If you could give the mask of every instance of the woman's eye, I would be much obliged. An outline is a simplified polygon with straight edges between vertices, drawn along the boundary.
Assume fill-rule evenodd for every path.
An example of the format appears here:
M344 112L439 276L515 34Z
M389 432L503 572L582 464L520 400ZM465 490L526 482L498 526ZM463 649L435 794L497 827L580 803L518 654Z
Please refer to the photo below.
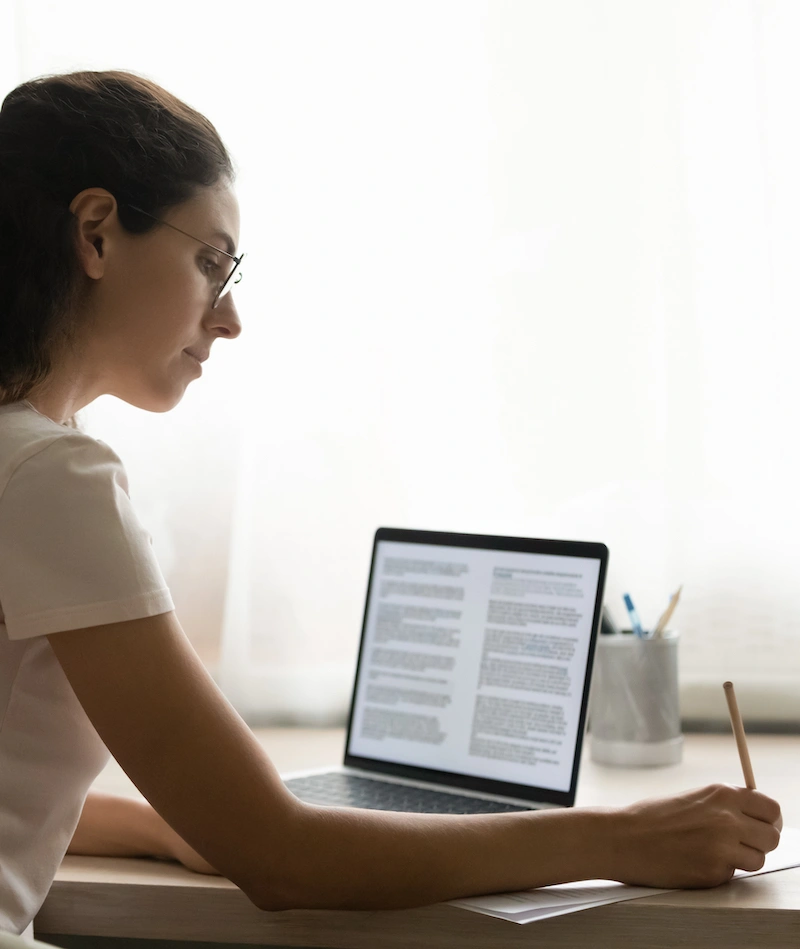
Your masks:
M203 273L207 276L212 277L217 275L220 268L217 262L209 258L200 258L200 266Z

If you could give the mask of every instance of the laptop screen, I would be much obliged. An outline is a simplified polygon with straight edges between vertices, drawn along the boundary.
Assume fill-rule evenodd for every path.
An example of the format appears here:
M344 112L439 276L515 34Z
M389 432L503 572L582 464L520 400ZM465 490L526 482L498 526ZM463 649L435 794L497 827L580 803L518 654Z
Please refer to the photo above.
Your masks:
M605 545L381 529L376 536L348 736L346 763L363 764L364 758L400 767L379 769L409 775L408 769L423 769L432 781L446 772L466 778L459 785L489 791L485 781L502 782L506 794L534 788L545 793L525 797L572 804L585 717L590 672L600 611L607 556Z

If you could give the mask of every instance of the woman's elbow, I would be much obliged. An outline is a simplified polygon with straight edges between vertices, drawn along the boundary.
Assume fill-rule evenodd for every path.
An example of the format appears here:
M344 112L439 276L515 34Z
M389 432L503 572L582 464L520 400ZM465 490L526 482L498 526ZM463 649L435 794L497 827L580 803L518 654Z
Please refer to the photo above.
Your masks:
M277 886L266 888L262 888L256 893L248 893L247 895L251 902L260 910L267 912L277 912L295 909L309 908L303 905L303 900L295 894L291 894L284 886Z

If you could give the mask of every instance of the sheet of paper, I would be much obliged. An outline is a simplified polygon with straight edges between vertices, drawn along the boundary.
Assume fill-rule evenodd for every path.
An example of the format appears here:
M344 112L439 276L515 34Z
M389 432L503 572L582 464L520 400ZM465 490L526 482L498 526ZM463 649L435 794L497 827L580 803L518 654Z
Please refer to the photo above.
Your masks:
M498 894L452 901L453 905L475 912L523 924L537 920L577 912L607 904L670 892L668 889L629 886L611 881L590 880L504 894ZM736 871L734 878L745 878L800 866L800 829L784 828L779 847L767 856L762 870L752 872Z
M521 923L571 913L605 904L670 892L666 889L628 886L616 882L600 880L589 880L512 893L470 898L453 902L453 904L472 911Z
M594 908L618 901L615 897L603 900L597 900L584 903L576 903L568 906L546 907L528 910L511 916L501 913L488 912L483 910L479 911L482 915L489 915L519 924L523 924L562 915L566 915L588 909Z

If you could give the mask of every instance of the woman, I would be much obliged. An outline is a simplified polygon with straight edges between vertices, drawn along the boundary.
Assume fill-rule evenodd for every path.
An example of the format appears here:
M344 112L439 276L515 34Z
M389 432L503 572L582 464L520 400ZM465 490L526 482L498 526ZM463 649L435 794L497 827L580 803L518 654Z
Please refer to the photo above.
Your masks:
M0 112L0 723L0 929L20 933L36 915L64 853L157 854L231 879L265 911L297 907L392 908L587 878L604 878L657 886L711 886L729 879L735 868L758 869L779 840L780 807L756 791L718 785L621 809L573 809L485 816L431 816L313 807L288 794L260 745L217 689L183 633L149 542L130 505L123 466L110 448L79 431L71 421L76 412L106 392L149 411L167 412L179 401L218 339L235 339L242 329L230 289L237 279L239 215L229 157L210 122L158 87L131 74L108 72L57 76L25 83L7 97ZM111 752L150 804L86 793Z

